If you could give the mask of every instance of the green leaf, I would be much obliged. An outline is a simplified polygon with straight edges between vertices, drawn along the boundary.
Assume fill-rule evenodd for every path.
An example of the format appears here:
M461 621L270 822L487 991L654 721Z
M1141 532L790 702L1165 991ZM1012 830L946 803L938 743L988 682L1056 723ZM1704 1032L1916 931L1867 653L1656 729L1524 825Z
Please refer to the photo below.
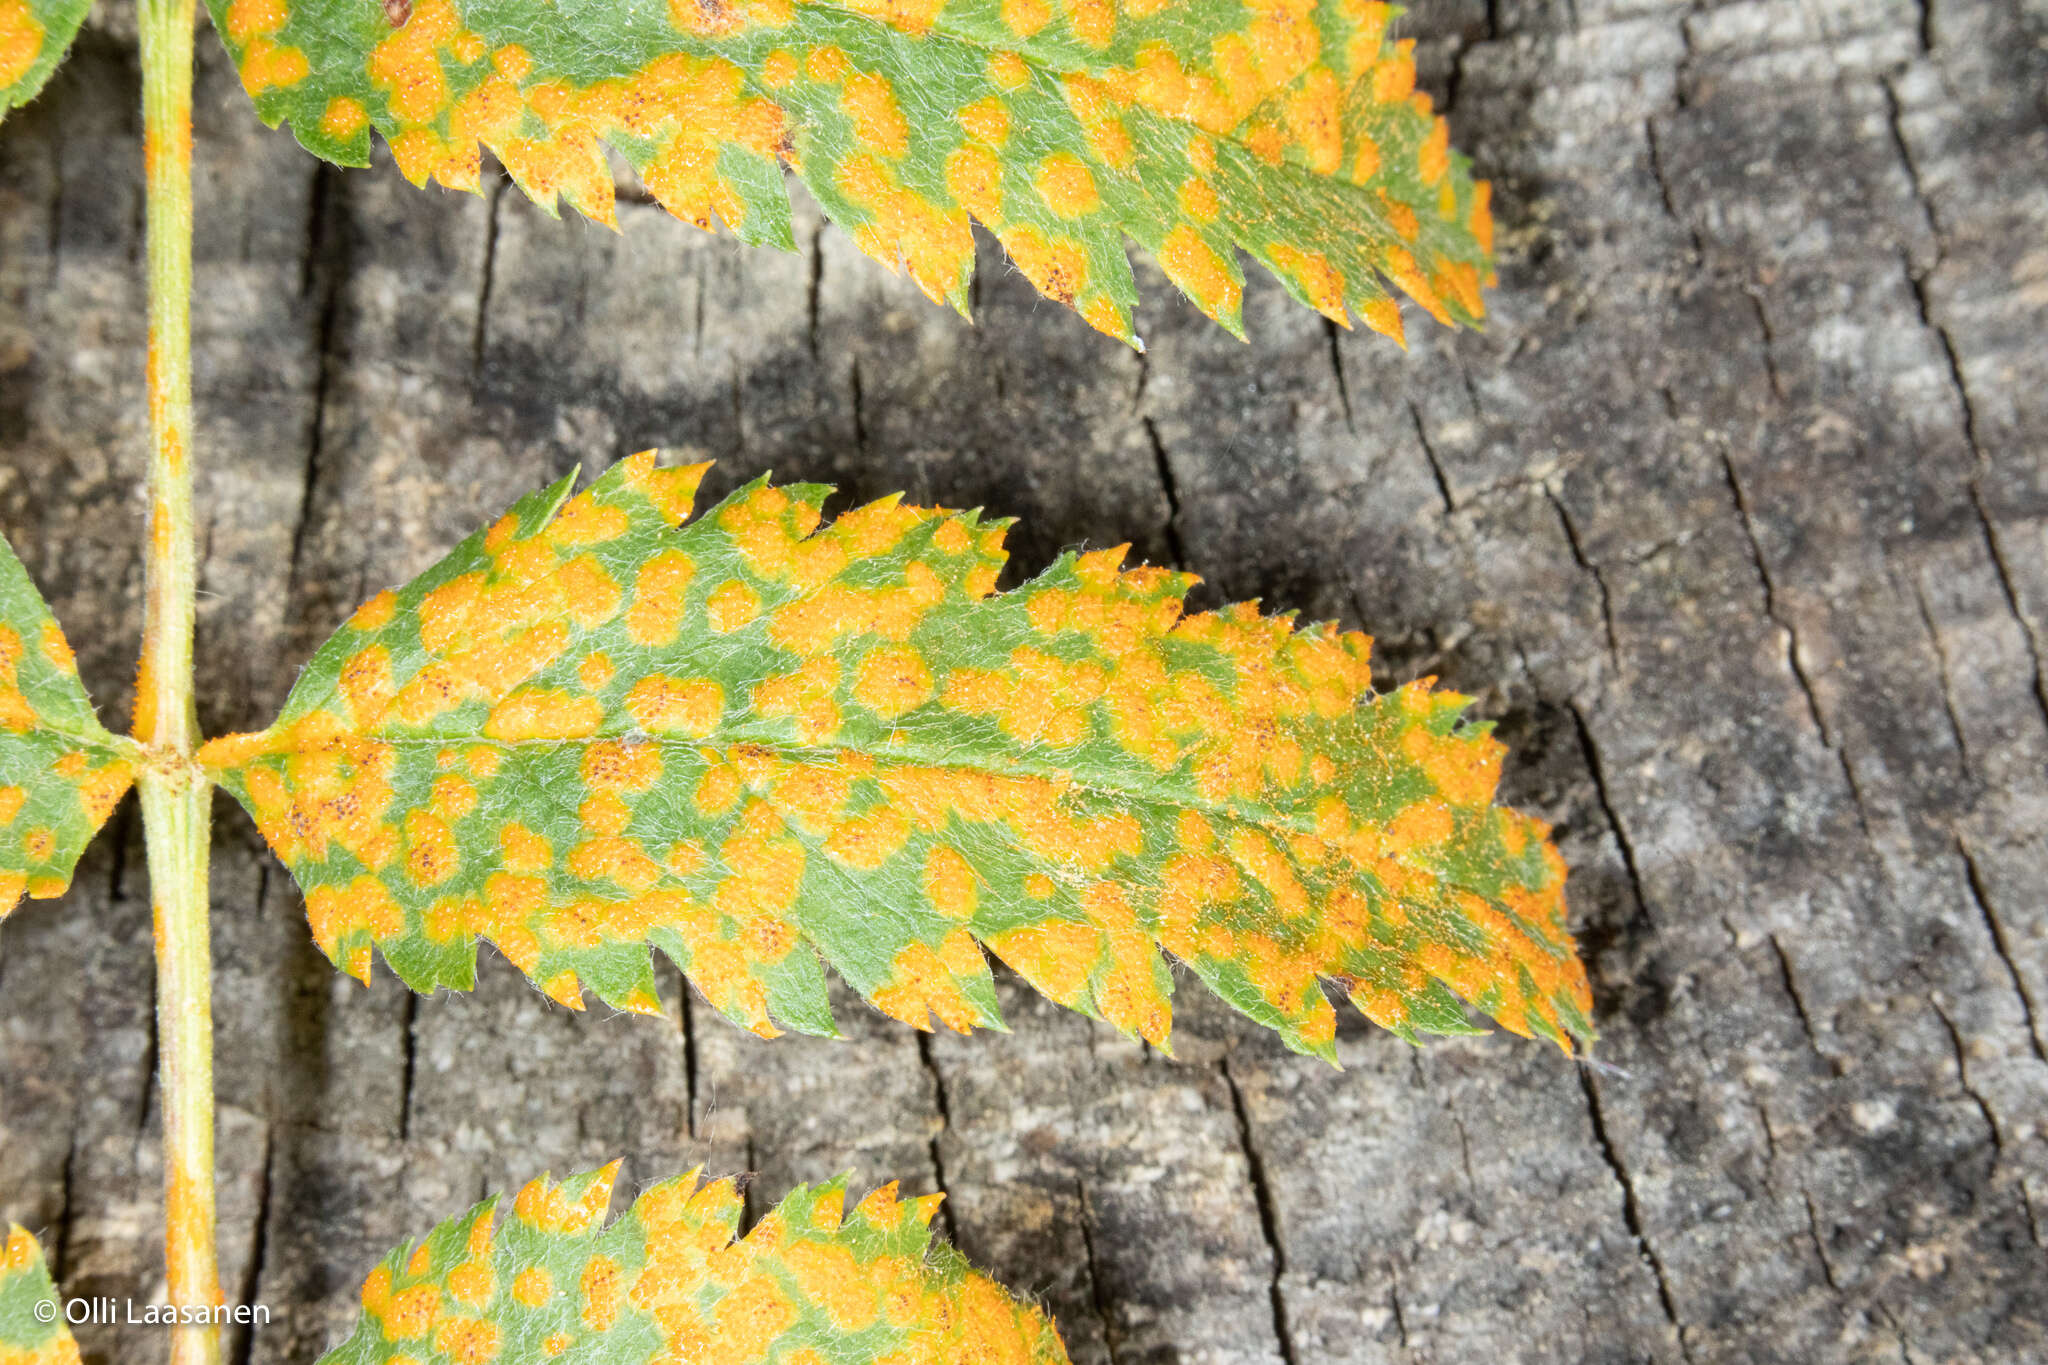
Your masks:
M62 1318L60 1303L36 1239L20 1226L9 1225L0 1241L0 1365L79 1365L79 1351Z
M316 654L269 731L213 741L199 758L250 810L303 889L315 938L336 964L367 981L374 947L414 990L472 986L478 934L559 1001L578 1006L583 985L616 1008L657 1009L648 943L674 958L714 1005L747 1028L833 1034L820 956L884 1012L922 1028L1002 1024L982 944L1053 999L1163 1046L1171 1023L1164 946L1232 1004L1301 1050L1333 1055L1334 1016L1317 978L1335 979L1370 1017L1403 1034L1469 1031L1459 995L1517 1032L1584 1033L1590 997L1564 925L1563 866L1541 822L1491 805L1502 749L1481 727L1458 724L1468 699L1415 684L1386 695L1370 691L1367 637L1260 616L1252 605L1183 617L1190 576L1150 568L1119 573L1120 550L1066 556L1022 588L995 595L1004 523L878 501L818 529L826 487L752 484L679 531L704 468L657 469L651 452L622 462L571 501L569 479L532 495L403 589L377 595Z
M42 89L64 57L89 10L91 0L0 0L0 121L11 108L26 104Z
M216 25L267 123L286 121L307 148L342 165L367 165L371 129L383 134L407 178L475 189L481 143L551 213L559 196L595 220L615 224L609 144L669 212L707 228L718 218L746 242L794 245L780 163L787 163L864 251L965 312L974 257L969 217L987 224L1031 282L1105 332L1132 341L1133 286L1124 239L1143 245L1204 312L1241 336L1239 246L1271 269L1297 298L1342 323L1353 310L1380 332L1402 335L1391 282L1444 323L1477 323L1492 265L1487 186L1473 182L1427 95L1413 90L1412 42L1386 38L1397 9L1371 0L1184 0L677 0L634 6L611 0L209 0Z
M0 917L4 917L25 893L39 899L58 896L68 887L77 858L132 783L138 751L132 741L109 734L99 723L77 673L71 650L49 609L9 545L0 538Z
M746 1236L733 1242L743 1205L730 1179L698 1187L696 1172L648 1188L610 1227L602 1226L617 1166L562 1181L535 1180L515 1198L511 1219L496 1222L494 1197L386 1257L362 1288L363 1315L349 1341L322 1358L322 1365L466 1365L563 1359L586 1365L753 1365L965 1365L1050 1365L1068 1360L1055 1329L1039 1310L1018 1302L929 1233L939 1195L900 1202L891 1184L844 1211L845 1178L794 1190Z

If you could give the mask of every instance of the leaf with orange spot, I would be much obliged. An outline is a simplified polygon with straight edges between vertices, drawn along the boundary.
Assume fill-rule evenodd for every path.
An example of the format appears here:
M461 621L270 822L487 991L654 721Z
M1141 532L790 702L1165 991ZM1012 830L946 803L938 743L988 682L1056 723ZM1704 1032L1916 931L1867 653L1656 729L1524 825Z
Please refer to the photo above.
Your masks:
M1136 344L1127 240L1146 248L1204 312L1241 336L1240 248L1270 268L1296 298L1346 326L1353 313L1398 339L1397 289L1445 324L1477 324L1493 256L1488 200L1415 81L1411 42L1387 37L1398 10L1377 0L1198 0L1171 6L1152 0L667 0L629 7L610 0L412 0L209 0L214 19L262 118L338 164L367 165L373 131L383 136L407 178L476 190L484 148L550 213L561 199L607 225L617 222L608 147L670 213L708 229L719 220L745 241L794 248L782 167L787 165L864 251L965 313L974 258L970 219L987 225L1031 283L1102 330Z
M702 468L659 469L650 453L621 462L573 500L568 479L530 496L409 585L373 599L317 653L269 731L213 741L199 758L247 807L302 887L318 943L344 969L366 978L375 950L416 990L472 986L480 936L556 999L575 1006L585 986L615 1008L657 1009L648 944L661 948L724 1013L747 1028L834 1034L824 963L884 1012L920 1027L1002 1027L984 947L1053 999L1163 1047L1171 1027L1169 951L1226 1000L1300 1050L1334 1058L1334 1015L1321 983L1338 983L1370 1017L1404 1035L1470 1031L1461 999L1519 1033L1584 1036L1590 997L1564 921L1563 867L1540 822L1492 805L1502 747L1460 720L1467 699L1418 685L1373 693L1367 639L1238 608L1184 616L1188 575L1119 567L1121 551L1066 556L1017 590L995 594L1004 523L881 500L820 526L825 487L756 482L684 525Z
M16 1225L0 1226L0 1365L79 1365L80 1353L62 1318L59 1299L38 1244L26 1230Z
M795 1189L748 1234L735 1240L743 1203L731 1179L699 1186L697 1171L653 1185L608 1227L603 1224L617 1165L553 1183L545 1177L526 1185L500 1220L495 1196L386 1256L362 1287L362 1313L349 1340L322 1358L322 1365L397 1365L399 1361L521 1365L560 1358L586 1365L633 1365L677 1361L749 1365L810 1359L857 1363L918 1360L934 1365L1001 1362L1005 1365L1058 1365L1068 1359L1055 1327L1040 1310L1011 1296L930 1234L938 1197L898 1201L893 1184L846 1209L845 1178Z
M91 0L0 0L0 121L11 108L22 106L37 95L63 60L89 10Z
M139 751L132 741L109 733L99 723L76 670L71 651L45 601L4 539L0 539L0 917L4 917L25 894L38 899L57 897L68 887L78 857L131 784Z

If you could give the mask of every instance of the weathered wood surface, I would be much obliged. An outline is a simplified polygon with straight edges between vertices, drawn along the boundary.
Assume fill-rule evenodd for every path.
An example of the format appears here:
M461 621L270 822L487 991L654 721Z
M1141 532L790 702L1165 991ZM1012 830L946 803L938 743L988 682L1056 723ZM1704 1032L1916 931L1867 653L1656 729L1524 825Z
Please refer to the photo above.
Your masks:
M1189 989L1171 1063L1008 989L1014 1036L920 1038L847 1001L850 1044L743 1037L665 978L671 1023L567 1014L490 960L474 997L410 1001L387 974L362 991L318 959L288 880L224 800L216 866L223 1246L229 1294L280 1314L239 1359L307 1362L333 1337L374 1254L492 1187L625 1154L635 1181L691 1164L753 1173L756 1203L837 1169L948 1192L947 1232L1006 1281L1046 1297L1079 1362L2048 1360L2048 687L2048 9L2037 0L1771 0L1698 7L1650 0L1420 0L1406 21L1458 136L1496 182L1505 256L1486 336L1420 333L1410 354L1325 325L1255 284L1246 347L1199 320L1150 271L1143 359L1093 335L987 255L972 329L821 230L805 255L750 254L629 205L623 237L494 198L414 192L394 174L323 171L253 119L209 41L201 85L197 331L204 568L202 718L211 733L261 724L307 653L365 594L409 576L527 487L654 443L714 454L721 489L764 470L1019 515L1016 562L1034 570L1064 545L1118 543L1203 573L1210 601L1249 597L1374 629L1387 678L1434 673L1477 695L1514 746L1507 795L1558 824L1612 1070L1584 1071L1507 1036L1416 1050L1349 1020L1341 1073L1295 1057ZM141 344L136 69L116 11L39 103L0 130L0 522L56 604L106 714L124 714L140 587ZM68 1292L147 1297L160 1277L148 906L132 810L89 858L67 903L25 906L0 945L0 1212L42 1233ZM126 1329L84 1335L94 1360L151 1362L163 1343Z

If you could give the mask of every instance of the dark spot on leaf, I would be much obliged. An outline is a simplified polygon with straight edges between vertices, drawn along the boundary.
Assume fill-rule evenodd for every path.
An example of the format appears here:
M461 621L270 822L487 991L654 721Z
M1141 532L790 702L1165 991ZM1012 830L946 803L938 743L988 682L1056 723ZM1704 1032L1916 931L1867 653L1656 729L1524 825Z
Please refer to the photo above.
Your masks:
M394 29L401 28L409 21L412 13L412 0L383 0L383 8L387 20Z

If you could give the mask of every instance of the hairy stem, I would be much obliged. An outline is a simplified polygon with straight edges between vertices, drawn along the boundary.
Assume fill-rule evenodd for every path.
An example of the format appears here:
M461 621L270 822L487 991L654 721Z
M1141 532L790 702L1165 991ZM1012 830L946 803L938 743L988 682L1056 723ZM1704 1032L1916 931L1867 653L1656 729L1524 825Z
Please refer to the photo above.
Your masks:
M211 784L191 773L154 770L142 779L141 796L154 905L158 969L158 1006L166 1202L166 1267L169 1301L177 1307L212 1308L221 1301L216 1255L211 995L207 876ZM217 1327L174 1328L172 1365L216 1365L220 1358Z
M175 1307L209 1309L220 1302L215 1225L208 861L210 785L191 758L197 741L192 668L196 567L191 464L190 305L192 278L191 106L195 0L141 0L149 316L147 380L151 432L145 640L137 682L134 734L147 750L140 788L155 923L166 1205L166 1269L169 1300ZM220 1345L216 1326L174 1328L172 1365L219 1365Z
M150 519L146 582L146 632L135 701L134 734L146 746L189 756L197 740L191 681L196 558L192 511L190 357L192 200L190 167L193 0L142 0L140 7L143 60L147 228L148 324L147 385L151 438L149 477Z

